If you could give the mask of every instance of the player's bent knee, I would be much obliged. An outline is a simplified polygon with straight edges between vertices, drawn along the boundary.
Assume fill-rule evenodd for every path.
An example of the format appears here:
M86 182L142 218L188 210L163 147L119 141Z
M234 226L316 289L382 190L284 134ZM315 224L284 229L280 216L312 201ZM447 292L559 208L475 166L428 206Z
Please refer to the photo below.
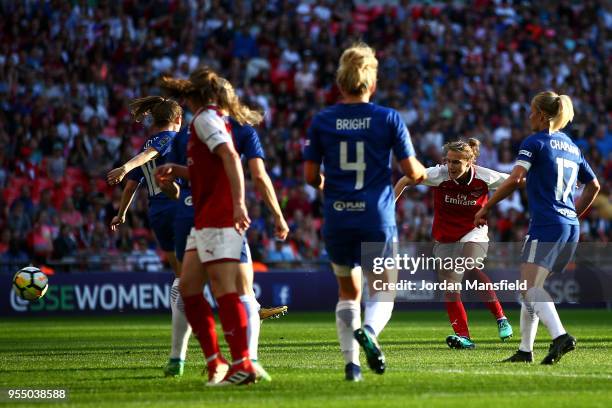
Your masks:
M236 288L239 295L253 295L253 288L252 290L253 282L253 269L251 263L239 263L240 271L236 279Z
M332 268L336 276L342 278L347 277L351 277L357 274L361 274L362 270L360 266L352 267L345 265L340 265L333 263L332 264Z
M357 301L361 299L361 292L358 290L353 291L349 290L339 290L339 300L350 300Z
M544 288L538 287L537 286L531 288L526 291L525 299L528 303L532 304L540 302L552 302L552 299L548 293Z
M211 289L215 297L219 297L229 293L237 292L237 279L240 273L238 262L225 262L205 264L205 269L208 273Z
M339 298L343 300L358 300L361 296L361 277L362 271L360 266L354 267L345 266L332 263L332 266L336 275L339 285Z
M198 290L198 288L196 284L187 279L180 279L179 282L179 290L180 294L182 297L186 297L191 296L195 294L201 293L202 287L201 285Z

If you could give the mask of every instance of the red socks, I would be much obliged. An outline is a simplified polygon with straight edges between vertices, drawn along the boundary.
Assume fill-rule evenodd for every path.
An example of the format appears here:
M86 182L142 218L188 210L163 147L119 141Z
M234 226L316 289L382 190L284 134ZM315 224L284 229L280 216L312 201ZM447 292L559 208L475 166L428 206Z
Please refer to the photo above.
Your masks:
M445 303L450 323L456 335L470 338L467 320L467 315L462 302L461 299L460 293L445 293Z
M213 312L210 306L201 293L199 294L183 297L186 318L191 326L194 334L198 340L206 360L219 353L219 346L215 326L215 322Z
M457 336L470 337L468 328L467 315L461 299L460 293L445 293L445 303L450 322ZM478 291L479 296L494 317L498 320L505 317L502 306L498 300L496 295L493 290ZM479 269L472 269L469 273L472 279L476 280L480 283L491 283L489 277Z
M225 338L230 348L233 362L235 362L249 357L247 342L247 316L243 305L241 302L237 293L229 293L222 296L217 299L219 316L224 332Z
M498 320L505 317L502 307L498 300L494 291L492 290L486 290L482 291L478 291L478 294L481 299L486 305L494 317ZM470 273L472 277L480 283L491 283L491 281L487 275L479 269L472 269Z
M231 351L233 361L241 360L249 357L247 343L247 318L246 313L237 293L231 293L220 297L217 301L219 308L219 315L226 339ZM194 334L197 338L199 342L205 357L208 361L212 356L219 355L219 348L217 336L215 328L215 321L211 307L201 293L183 298L185 309L185 314Z

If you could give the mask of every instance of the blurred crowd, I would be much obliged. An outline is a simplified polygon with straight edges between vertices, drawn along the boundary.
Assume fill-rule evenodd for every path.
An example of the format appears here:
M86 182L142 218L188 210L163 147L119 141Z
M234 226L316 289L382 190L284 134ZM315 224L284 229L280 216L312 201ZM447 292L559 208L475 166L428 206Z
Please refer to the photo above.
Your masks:
M0 263L64 260L92 264L108 256L123 260L117 268L159 270L163 262L148 224L146 189L141 188L128 214L128 222L115 234L108 227L119 206L121 187L110 188L103 179L107 171L131 159L147 138L147 128L133 122L126 106L132 98L160 93L155 82L163 73L185 78L197 65L210 65L233 83L244 101L265 111L265 120L258 130L267 158L266 162L292 233L285 244L271 239L272 220L251 182L247 183L248 206L253 223L248 233L254 259L266 262L326 260L321 234L321 195L303 183L302 151L309 122L316 112L340 98L333 78L341 51L360 38L376 49L379 60L379 80L374 101L397 109L408 127L419 158L429 167L442 162L442 144L460 137L475 137L483 143L478 164L509 173L522 139L528 135L529 100L538 91L549 89L571 96L577 114L567 131L581 148L603 185L599 198L582 223L582 240L610 240L612 149L610 82L612 11L609 1L548 1L476 0L472 2L357 2L338 0L234 0L132 0L0 1ZM401 241L429 241L432 218L432 194L426 187L409 189L398 203L397 215ZM525 194L517 193L497 208L489 221L491 238L497 241L521 241L529 222Z

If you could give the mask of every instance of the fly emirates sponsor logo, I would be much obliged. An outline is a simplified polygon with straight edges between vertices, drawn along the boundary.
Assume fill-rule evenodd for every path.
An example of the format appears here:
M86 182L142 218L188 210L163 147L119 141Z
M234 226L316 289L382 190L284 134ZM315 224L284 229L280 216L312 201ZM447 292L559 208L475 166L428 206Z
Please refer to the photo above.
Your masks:
M449 196L448 194L445 194L444 198L444 202L449 204L462 205L469 206L473 206L477 204L477 201L468 199L468 196L464 194L457 194L456 197Z

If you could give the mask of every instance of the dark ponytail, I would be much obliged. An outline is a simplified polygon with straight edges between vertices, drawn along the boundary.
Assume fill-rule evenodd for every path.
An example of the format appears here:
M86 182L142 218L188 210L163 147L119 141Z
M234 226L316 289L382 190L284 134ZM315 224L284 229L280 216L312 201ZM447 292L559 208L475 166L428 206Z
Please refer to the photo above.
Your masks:
M158 96L149 96L147 97L139 98L130 102L129 106L131 114L137 122L141 122L145 116L150 114L153 119L154 126L159 127L163 127L168 125L173 122L182 115L182 109L176 101Z

